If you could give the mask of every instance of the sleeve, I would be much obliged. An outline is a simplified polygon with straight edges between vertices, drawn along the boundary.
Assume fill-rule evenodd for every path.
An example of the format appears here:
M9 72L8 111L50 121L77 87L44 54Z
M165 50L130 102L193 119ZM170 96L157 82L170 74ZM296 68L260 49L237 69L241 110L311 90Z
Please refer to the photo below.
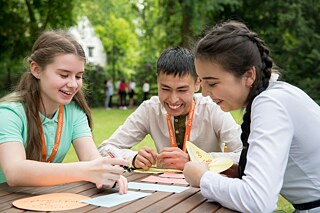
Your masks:
M133 146L141 142L150 131L149 126L148 105L144 101L127 119L110 137L109 139L103 141L101 145L98 147L99 151L102 156L106 156L108 155L107 151L111 149L115 153L119 153L120 157L121 157L131 162L137 153L136 151L130 150Z
M229 208L242 212L272 212L276 207L278 196L282 186L285 171L288 159L289 151L293 134L293 128L291 120L286 110L280 102L267 97L257 97L252 106L251 123L251 132L248 140L249 146L247 158L247 164L242 179L234 178L228 178L212 172L207 172L201 177L200 185L203 196L210 200L216 201Z
M92 136L91 129L90 129L87 116L83 110L78 106L74 102L74 108L71 108L72 111L73 109L73 128L72 141L73 141L78 138L83 137L88 137Z
M19 115L13 110L8 107L0 107L0 143L8 142L13 141L17 141L23 143L23 135L24 126L23 121Z

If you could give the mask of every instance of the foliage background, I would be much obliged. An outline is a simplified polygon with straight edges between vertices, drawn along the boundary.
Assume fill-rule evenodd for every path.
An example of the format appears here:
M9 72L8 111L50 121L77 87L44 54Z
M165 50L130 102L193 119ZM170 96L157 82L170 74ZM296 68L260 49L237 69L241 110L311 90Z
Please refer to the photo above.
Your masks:
M320 5L317 0L285 0L281 1L229 0L120 0L110 0L106 1L94 0L70 0L66 1L54 0L0 0L0 82L0 95L7 94L25 69L24 59L30 54L32 44L40 32L47 29L66 28L75 25L77 20L84 16L88 17L98 35L102 40L108 59L108 65L102 68L88 65L86 78L89 92L90 106L95 107L103 105L103 80L111 77L116 81L121 76L134 79L137 83L138 94L145 78L152 84L152 93L156 93L155 63L161 51L168 47L180 45L191 49L194 44L204 33L208 29L219 22L231 19L240 20L244 22L264 39L272 51L272 55L276 63L282 70L282 78L306 91L315 101L320 102L320 71L320 41Z

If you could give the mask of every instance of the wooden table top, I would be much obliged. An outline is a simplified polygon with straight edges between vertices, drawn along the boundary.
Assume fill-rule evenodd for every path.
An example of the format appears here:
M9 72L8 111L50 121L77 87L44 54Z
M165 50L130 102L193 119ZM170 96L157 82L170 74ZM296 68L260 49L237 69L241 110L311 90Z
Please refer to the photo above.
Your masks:
M190 187L190 188L180 193L146 191L153 194L143 198L128 202L109 208L90 205L76 209L65 211L59 211L62 212L76 212L74 213L86 212L94 213L101 212L119 212L123 213L128 212L128 213L137 212L149 212L153 213L160 212L171 212L176 213L185 212L200 213L209 212L230 213L235 212L228 209L215 202L208 202L201 194L199 189ZM91 197L91 198L117 192L115 189L97 189L94 184L87 182L74 182L76 183L65 184L47 187L10 187L6 184L0 184L0 212L20 213L21 212L34 212L32 211L27 211L17 208L12 205L12 201L19 199L42 194L63 192L66 193L75 193ZM125 173L129 182L140 182L140 180L150 175L151 174L131 173Z

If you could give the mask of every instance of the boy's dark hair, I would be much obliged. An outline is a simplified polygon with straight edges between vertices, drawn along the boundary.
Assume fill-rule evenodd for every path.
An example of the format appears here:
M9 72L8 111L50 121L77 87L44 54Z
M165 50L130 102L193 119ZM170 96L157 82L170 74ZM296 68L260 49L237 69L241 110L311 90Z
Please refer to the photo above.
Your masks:
M160 56L157 62L157 76L161 73L168 75L178 76L180 77L188 75L191 75L194 79L196 81L198 76L197 75L195 68L194 61L194 57L193 53L189 50L185 48L181 47L176 47L174 48L169 48L163 51Z

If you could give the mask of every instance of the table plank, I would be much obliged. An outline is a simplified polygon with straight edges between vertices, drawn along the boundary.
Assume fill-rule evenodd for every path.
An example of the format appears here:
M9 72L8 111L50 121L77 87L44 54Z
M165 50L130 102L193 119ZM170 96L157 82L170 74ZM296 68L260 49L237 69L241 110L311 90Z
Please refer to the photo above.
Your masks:
M184 212L188 212L192 210L198 206L202 203L206 201L206 199L202 196L200 192L197 193L179 203L172 208L169 208L171 209L165 212L169 213Z
M190 188L180 193L175 193L169 197L166 198L161 200L154 205L147 207L143 210L140 212L162 212L167 210L170 208L171 208L184 200L188 198L199 191L199 189L194 188Z
M152 193L152 195L132 201L128 202L109 208L101 207L92 205L88 205L84 207L72 210L64 211L62 213L80 213L84 212L97 213L102 213L113 212L117 213L146 212L150 212L154 213L159 212L166 212L171 213L184 212L199 213L208 212L229 213L236 212L225 208L215 202L209 202L202 196L199 188L194 188L190 187L190 188L180 193L162 192L150 190L137 190L129 189L132 191L139 191ZM27 211L17 208L12 205L12 201L19 199L36 195L62 192L79 194L91 197L92 198L118 192L118 188L112 189L97 189L95 184L83 181L82 182L78 182L53 186L41 187L10 187L6 184L0 184L0 212L9 213L35 213L35 211ZM129 182L141 182L141 180L150 175L145 173L124 173ZM164 186L169 184L160 184Z

